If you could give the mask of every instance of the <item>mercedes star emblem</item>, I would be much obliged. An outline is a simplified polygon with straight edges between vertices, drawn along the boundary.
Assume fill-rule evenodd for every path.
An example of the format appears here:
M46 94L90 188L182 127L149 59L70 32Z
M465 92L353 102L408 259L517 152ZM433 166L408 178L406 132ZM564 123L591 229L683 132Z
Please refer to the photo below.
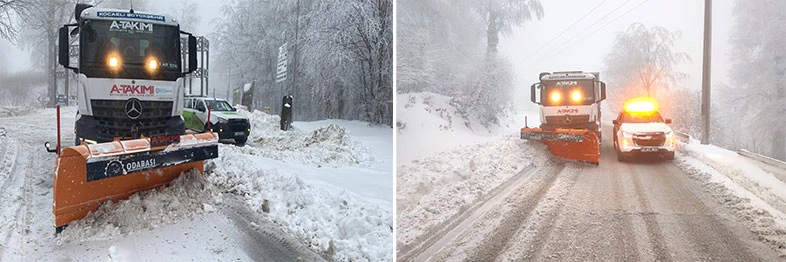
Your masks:
M564 123L567 124L571 124L572 120L571 120L569 115L566 115L565 118Z
M140 117L142 113L142 106L141 101L135 98L133 98L128 100L124 107L127 117L131 119L136 119Z

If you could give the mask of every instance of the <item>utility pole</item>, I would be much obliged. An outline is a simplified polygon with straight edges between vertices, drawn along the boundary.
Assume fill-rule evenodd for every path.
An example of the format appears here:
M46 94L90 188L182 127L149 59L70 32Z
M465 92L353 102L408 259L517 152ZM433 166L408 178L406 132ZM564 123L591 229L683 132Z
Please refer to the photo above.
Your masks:
M291 86L292 90L291 94L293 95L294 99L299 99L297 92L298 87L296 83L298 70L298 55L299 41L298 37L299 25L300 0L296 0L296 15L295 32L295 36L293 48L294 57L292 75L292 82ZM295 116L298 111L292 110L292 117L291 121L294 121Z
M704 19L704 35L703 58L702 89L702 106L701 110L702 116L702 125L701 144L705 145L709 144L710 122L710 101L711 59L711 8L712 10L711 0L705 0Z
M778 99L783 99L786 95L784 89L784 76L786 73L786 56L781 50L777 49L774 57L775 61L775 68L777 71L778 82L779 84L777 90L776 95ZM772 152L771 157L782 160L786 160L786 137L783 137L785 133L782 128L777 128L774 130L780 130L780 133L775 136L772 145ZM781 105L781 112L786 112L786 106Z

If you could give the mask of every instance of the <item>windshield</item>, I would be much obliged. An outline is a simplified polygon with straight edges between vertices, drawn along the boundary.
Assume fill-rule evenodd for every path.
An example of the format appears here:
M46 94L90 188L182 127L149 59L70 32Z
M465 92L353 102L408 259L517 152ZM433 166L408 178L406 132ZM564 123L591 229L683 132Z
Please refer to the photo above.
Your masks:
M595 102L594 91L594 82L591 80L559 80L555 81L543 81L543 88L541 94L541 100L543 105L548 106L577 105L590 105Z
M205 101L209 106L212 111L233 111L233 109L229 103L225 101L219 100L205 100Z
M179 28L175 26L169 26L143 22L116 20L88 20L80 31L80 71L90 77L124 78L137 79L174 80L181 76L181 61ZM152 60L156 60L157 70L146 70L145 66ZM115 58L120 67L114 70L108 65L111 58Z
M621 118L621 122L626 123L647 123L660 122L664 122L661 116L658 112L649 113L649 114L636 113L624 112Z

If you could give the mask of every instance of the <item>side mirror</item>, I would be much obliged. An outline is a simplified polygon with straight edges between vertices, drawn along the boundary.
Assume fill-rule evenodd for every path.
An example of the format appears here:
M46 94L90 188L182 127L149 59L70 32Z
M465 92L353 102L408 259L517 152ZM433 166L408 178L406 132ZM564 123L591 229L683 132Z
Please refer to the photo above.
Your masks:
M67 68L70 68L69 51L69 36L68 27L64 26L59 29L58 48L58 60L59 64Z
M671 124L672 122L672 120L670 119L665 119L665 124Z
M602 101L606 99L606 86L605 82L600 82L601 92L600 97L601 95L601 97L599 101Z
M613 125L616 125L614 126L619 125L620 125L620 122L617 120L613 120L612 123L613 121Z
M194 35L189 35L188 38L188 69L186 73L187 74L189 74L193 72L197 69L197 42L196 37L192 36Z
M231 110L235 112L237 111L237 108L233 107L232 108Z
M540 104L537 100L536 94L536 90L538 87L539 83L535 83L531 85L531 101L536 104Z

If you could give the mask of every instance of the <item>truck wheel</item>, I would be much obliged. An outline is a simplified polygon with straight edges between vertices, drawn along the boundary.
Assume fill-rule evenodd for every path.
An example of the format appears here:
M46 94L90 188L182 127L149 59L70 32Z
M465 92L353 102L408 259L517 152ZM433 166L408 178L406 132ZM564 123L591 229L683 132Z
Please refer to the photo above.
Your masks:
M667 153L666 152L665 159L670 160L674 160L675 156L675 152L672 151Z
M625 153L618 151L617 154L617 160L620 162L626 162L627 160L627 155L626 157Z

